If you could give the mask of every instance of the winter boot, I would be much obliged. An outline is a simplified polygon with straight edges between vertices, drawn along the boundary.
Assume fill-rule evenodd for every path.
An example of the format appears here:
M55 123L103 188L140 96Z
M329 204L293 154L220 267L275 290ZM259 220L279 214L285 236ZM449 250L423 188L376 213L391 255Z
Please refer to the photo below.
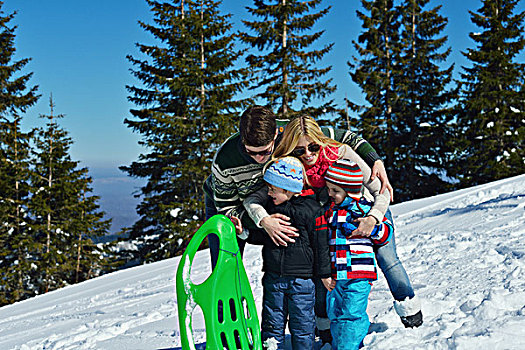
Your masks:
M394 301L394 308L399 316L405 328L410 328L419 327L423 322L423 318L421 310L420 302L417 296L410 299L406 298L405 300L401 301Z
M330 320L327 318L320 317L316 316L316 326L315 330L316 334L319 338L321 340L321 344L323 345L327 343L331 345L332 341L332 336L330 330Z
M419 327L423 322L422 312L420 311L415 314L410 316L402 317L401 318L402 323L404 324L405 328L410 328Z
M328 330L320 330L319 333L319 337L321 341L321 345L322 343L323 345L326 343L331 344L333 339L331 334L330 329L326 329Z

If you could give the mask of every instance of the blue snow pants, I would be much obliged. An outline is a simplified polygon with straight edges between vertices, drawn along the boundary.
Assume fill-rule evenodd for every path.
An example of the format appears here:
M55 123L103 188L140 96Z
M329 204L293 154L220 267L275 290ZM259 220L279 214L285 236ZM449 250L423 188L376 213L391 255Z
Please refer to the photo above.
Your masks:
M338 280L335 287L332 291L327 293L327 313L331 322L330 328L333 339L332 344L332 350L350 350L359 349L368 331L370 323L366 312L371 286L368 279L355 279L351 280Z
M274 338L278 343L278 349L284 349L285 341L285 329L288 318L290 320L288 325L292 341L292 350L314 349L314 333L315 319L314 314L315 292L315 287L312 280L293 277L280 277L276 274L272 273L264 273L263 280L262 339L264 343L267 339Z

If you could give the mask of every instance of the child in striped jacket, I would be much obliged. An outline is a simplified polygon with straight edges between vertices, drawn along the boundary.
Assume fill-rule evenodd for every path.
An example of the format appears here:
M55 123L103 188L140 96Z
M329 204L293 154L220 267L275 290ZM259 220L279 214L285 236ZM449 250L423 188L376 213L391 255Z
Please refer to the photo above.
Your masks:
M326 300L331 333L333 338L332 349L357 349L361 346L370 324L366 310L372 281L377 280L377 271L374 250L374 245L386 245L389 241L393 226L385 217L381 223L377 223L370 237L356 236L351 233L359 226L359 221L367 214L373 204L362 197L363 183L363 173L356 163L344 159L340 159L331 165L325 175L326 184L332 204L325 216L330 231L329 240L332 274L331 280L323 280L323 284L329 290Z

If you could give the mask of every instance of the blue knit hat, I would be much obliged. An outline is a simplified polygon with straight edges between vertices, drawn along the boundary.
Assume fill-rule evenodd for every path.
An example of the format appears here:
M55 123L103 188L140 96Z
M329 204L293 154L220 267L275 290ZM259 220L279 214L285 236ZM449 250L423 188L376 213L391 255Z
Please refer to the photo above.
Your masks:
M300 193L303 188L303 166L300 160L294 157L285 157L275 160L266 170L263 177L266 182L276 187L296 193Z

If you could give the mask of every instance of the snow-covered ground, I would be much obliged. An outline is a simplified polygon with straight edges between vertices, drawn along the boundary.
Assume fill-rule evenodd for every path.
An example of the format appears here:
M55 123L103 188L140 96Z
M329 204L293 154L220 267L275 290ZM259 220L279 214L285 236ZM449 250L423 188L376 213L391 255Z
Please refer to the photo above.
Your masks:
M382 275L374 285L370 298L369 313L372 325L365 341L365 349L525 349L525 174L516 177L429 198L422 199L391 206L396 222L398 252L422 301L424 324L418 329L405 329L395 314L390 293ZM175 349L181 345L174 282L174 277L180 258L175 258L110 274L18 303L0 308L0 349ZM258 308L262 301L260 248L249 246L245 253L244 261ZM193 281L202 281L209 275L208 250L197 253L192 272ZM206 341L202 316L195 315L193 328L197 344Z

